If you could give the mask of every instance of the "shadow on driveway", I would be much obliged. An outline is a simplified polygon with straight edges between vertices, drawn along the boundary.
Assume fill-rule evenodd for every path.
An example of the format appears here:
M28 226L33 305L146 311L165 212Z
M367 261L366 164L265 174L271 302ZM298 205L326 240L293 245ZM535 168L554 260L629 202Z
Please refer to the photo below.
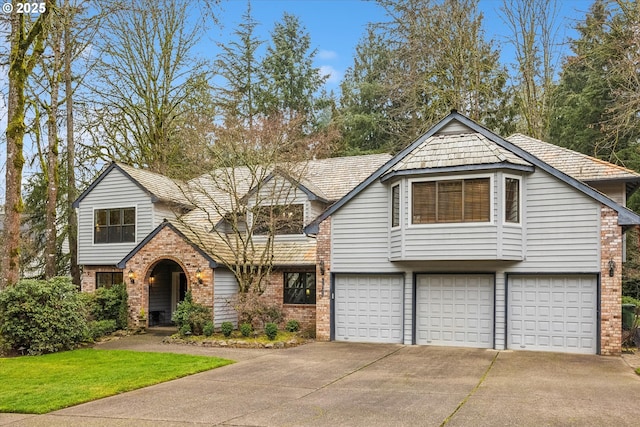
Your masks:
M315 343L284 350L219 349L160 344L158 338L128 338L100 345L101 348L124 348L145 351L165 351L212 355L238 360L238 363L177 380L61 410L44 416L24 416L13 414L0 414L0 425L21 426L129 426L231 425L236 426L371 426L564 425L637 425L640 414L636 399L640 394L640 379L620 358L436 347L346 343Z

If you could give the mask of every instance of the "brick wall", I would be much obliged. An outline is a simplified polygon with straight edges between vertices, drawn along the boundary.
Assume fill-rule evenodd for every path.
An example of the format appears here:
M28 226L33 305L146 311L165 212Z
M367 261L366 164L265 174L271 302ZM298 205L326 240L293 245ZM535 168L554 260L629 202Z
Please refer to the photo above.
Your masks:
M283 304L284 286L284 272L308 272L312 271L313 267L291 267L289 268L280 268L273 271L269 279L269 282L262 297L266 302L277 306L282 310L283 318L282 327L289 320L297 320L300 324L302 329L315 329L316 323L316 306L304 304Z
M320 224L317 236L317 242L316 255L317 259L316 266L316 339L320 341L330 341L330 280L331 258L331 216ZM323 264L324 272L320 271Z
M95 292L96 288L96 273L99 272L123 272L123 279L123 280L127 281L126 273L124 273L122 269L120 269L114 266L101 265L95 266L90 265L82 266L81 283L81 291L91 293Z
M601 323L601 334L600 351L602 355L621 355L621 306L622 284L622 230L618 223L618 216L616 212L607 206L602 205L601 210ZM609 261L615 262L615 270L612 278L609 274Z
M209 261L198 252L170 227L165 227L157 234L127 262L124 270L126 277L128 271L132 270L135 275L135 283L131 284L126 280L129 299L129 312L130 322L136 322L142 308L148 314L148 294L149 278L156 264L164 260L171 260L176 262L185 272L187 279L187 289L191 291L195 302L206 305L213 310L214 293L213 288L213 270L209 266ZM203 283L197 283L196 274L198 268L201 272Z

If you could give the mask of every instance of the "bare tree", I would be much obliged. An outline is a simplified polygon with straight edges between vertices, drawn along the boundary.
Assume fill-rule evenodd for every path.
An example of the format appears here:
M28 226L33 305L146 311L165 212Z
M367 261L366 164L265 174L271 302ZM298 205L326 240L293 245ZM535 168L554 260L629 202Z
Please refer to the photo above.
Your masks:
M19 279L20 239L20 219L23 208L21 193L22 187L22 173L24 164L23 143L26 127L24 118L26 102L25 95L25 88L28 79L44 49L44 41L46 37L48 24L52 10L55 6L55 0L45 0L43 9L35 21L30 25L28 15L18 13L17 8L13 10L10 17L11 24L9 72L8 121L6 133L7 143L7 156L4 236L5 254L2 260L2 276L0 282L0 288L15 284Z
M510 42L515 48L517 67L517 90L516 99L518 106L518 110L524 121L522 130L531 136L541 139L546 139L549 134L553 81L558 64L558 44L557 40L558 24L556 20L558 15L558 8L555 0L505 0L500 10L504 20L511 32Z
M297 185L303 179L307 164L305 159L309 154L308 150L299 150L301 134L297 132L300 125L287 119L272 118L255 119L251 128L245 127L246 122L241 118L234 122L226 121L225 127L218 130L209 156L217 161L214 169L190 181L185 193L196 209L178 219L179 225L190 237L233 273L239 286L239 293L235 308L243 319L249 319L254 315L253 310L265 288L274 265L274 243L278 234L302 234L303 220L303 205L298 205L301 195Z

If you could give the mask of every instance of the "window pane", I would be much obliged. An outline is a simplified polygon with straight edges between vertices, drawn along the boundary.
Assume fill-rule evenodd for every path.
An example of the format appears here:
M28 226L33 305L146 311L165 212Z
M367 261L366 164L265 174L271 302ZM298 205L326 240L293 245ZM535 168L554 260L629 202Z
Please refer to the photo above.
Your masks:
M94 243L108 243L108 228L105 226L99 226L95 229L94 236Z
M400 218L400 195L399 186L397 185L392 187L392 227L396 227L399 226Z
M488 222L490 219L490 181L488 178L481 179L464 180L464 222Z
M462 181L439 181L437 187L437 222L461 222L463 218L462 213Z
M115 243L122 242L122 227L120 226L112 226L108 227L108 242L111 243Z
M129 209L124 209L124 216L123 225L131 225L135 224L135 209L133 208L127 208Z
M304 206L300 204L296 204L288 206L280 205L255 207L254 212L254 229L253 234L260 235L265 235L272 232L276 234L303 234Z
M95 213L95 224L98 225L107 225L107 210L96 210Z
M127 226L123 226L122 229L122 242L134 242L135 240L135 226L133 225L129 225Z
M505 222L520 223L519 212L519 180L512 178L505 178Z
M436 222L435 196L436 190L436 186L435 182L421 182L412 184L412 224L423 224Z
M109 288L110 288L113 283L112 282L112 274L109 272L97 272L96 275L96 288L104 287Z
M315 304L315 273L284 273L284 291L283 300L285 304Z
M109 211L109 225L120 225L121 223L121 210L119 209L112 209L110 210Z

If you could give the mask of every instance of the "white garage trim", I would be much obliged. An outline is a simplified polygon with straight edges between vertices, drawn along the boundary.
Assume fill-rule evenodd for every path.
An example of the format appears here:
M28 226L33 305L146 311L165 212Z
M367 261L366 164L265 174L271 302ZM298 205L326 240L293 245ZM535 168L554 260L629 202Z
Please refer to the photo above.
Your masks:
M346 274L340 273L333 276L334 281L333 318L332 338L338 341L384 343L403 343L404 295L404 274Z
M453 346L483 348L494 348L495 312L495 274L432 274L415 274L415 287L414 300L415 304L414 329L415 333L414 340L415 344L428 345Z
M527 275L507 274L507 348L517 350L551 351L556 352L590 354L597 354L599 337L598 320L599 295L597 274L533 274Z

